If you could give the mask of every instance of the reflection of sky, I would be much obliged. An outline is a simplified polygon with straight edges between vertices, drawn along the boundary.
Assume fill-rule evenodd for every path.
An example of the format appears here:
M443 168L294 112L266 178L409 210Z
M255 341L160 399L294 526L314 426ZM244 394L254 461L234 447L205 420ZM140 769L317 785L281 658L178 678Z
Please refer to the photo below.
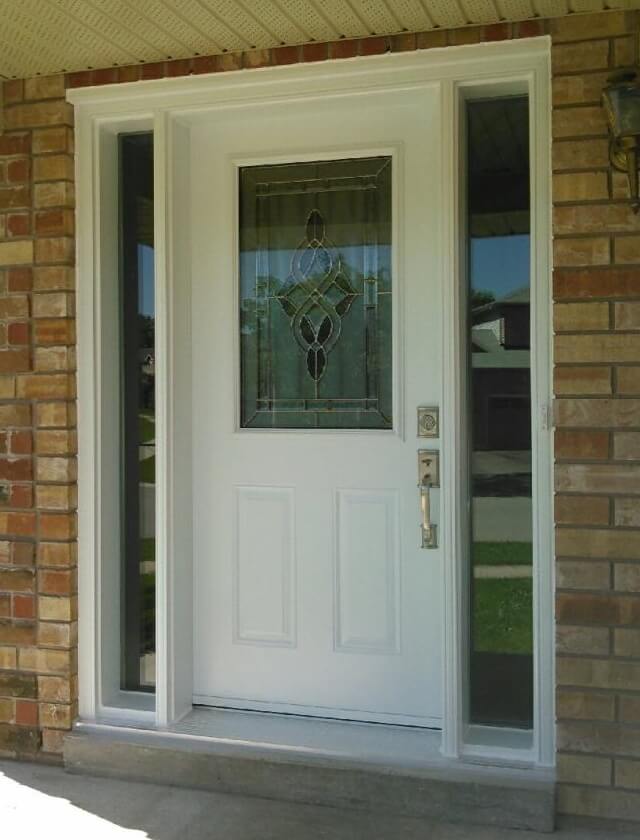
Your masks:
M139 243L138 246L138 267L139 289L139 310L141 314L153 316L155 307L154 302L154 250L149 246Z
M510 293L529 284L530 260L530 235L471 238L470 265L471 286L474 291L491 291L499 299Z

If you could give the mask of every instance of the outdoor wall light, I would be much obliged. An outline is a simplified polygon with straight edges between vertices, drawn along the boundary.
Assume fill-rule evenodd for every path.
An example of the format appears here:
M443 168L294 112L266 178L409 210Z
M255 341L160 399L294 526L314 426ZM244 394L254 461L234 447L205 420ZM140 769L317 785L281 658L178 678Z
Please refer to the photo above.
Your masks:
M640 210L638 163L638 157L640 146L640 68L626 68L609 77L609 84L603 89L602 98L610 133L610 160L613 168L627 173L631 205L635 214Z

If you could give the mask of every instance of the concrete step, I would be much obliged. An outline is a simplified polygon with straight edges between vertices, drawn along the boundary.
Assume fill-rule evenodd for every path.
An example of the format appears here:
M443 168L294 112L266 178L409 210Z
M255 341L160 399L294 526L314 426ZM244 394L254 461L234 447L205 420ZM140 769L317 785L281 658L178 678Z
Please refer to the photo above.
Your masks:
M178 736L172 733L105 727L81 726L65 738L64 755L65 767L69 772L156 783L196 789L419 818L549 832L554 828L554 782L549 774L541 771L491 767L435 760L432 765L402 767L396 762L390 763L293 749L289 751L281 744L275 749L222 739Z

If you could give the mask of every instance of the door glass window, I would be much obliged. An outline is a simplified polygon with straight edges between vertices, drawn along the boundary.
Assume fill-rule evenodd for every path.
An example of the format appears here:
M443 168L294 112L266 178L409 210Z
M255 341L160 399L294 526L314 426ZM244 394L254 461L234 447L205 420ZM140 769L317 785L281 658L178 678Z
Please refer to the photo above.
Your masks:
M391 157L243 167L239 178L240 363L241 371L240 416L242 428L341 429L392 429Z
M468 134L468 288L471 511L471 675L470 716L472 723L530 728L533 720L532 513L530 303L530 230L528 104L526 96L469 102L467 112Z
M120 139L120 156L121 280L120 284L121 342L120 366L121 370L122 444L121 460L123 489L121 514L122 528L122 647L121 688L129 690L153 690L155 683L155 325L154 272L153 135L149 133L123 135Z

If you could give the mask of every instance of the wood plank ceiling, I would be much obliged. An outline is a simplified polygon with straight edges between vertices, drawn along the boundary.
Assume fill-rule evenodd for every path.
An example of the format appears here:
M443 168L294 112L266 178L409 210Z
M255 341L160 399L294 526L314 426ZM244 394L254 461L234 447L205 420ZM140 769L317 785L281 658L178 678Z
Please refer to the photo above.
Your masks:
M555 16L613 9L639 9L640 0L0 0L0 77L15 78L102 67L276 46L423 30Z

